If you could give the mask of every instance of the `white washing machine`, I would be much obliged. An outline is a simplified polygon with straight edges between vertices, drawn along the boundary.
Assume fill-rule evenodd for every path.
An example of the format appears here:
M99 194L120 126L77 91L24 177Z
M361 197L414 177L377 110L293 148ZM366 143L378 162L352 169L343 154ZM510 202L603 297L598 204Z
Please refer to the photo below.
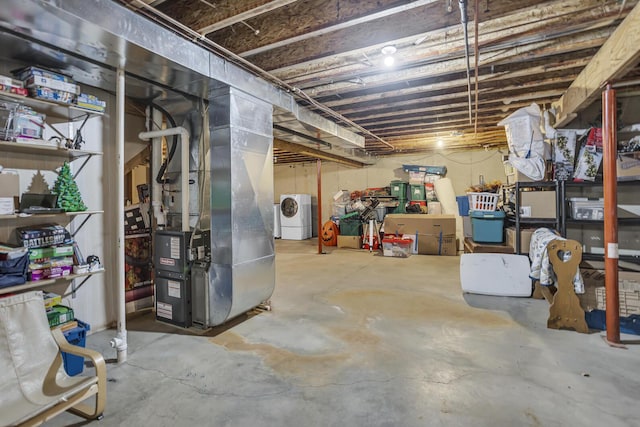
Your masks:
M280 208L281 238L284 240L304 240L312 237L311 195L307 194L285 194L280 196Z
M280 208L280 204L275 202L273 208L274 218L273 237L276 238L281 238L281 233Z

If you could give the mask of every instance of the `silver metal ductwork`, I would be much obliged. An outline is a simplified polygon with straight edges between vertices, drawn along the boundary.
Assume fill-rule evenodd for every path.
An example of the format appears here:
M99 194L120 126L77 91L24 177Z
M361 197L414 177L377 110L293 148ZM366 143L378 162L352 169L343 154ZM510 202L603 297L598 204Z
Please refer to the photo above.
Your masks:
M211 248L212 262L209 272L210 325L217 325L256 306L270 297L275 287L275 262L273 232L273 165L272 156L273 145L271 133L272 123L272 106L236 89L229 88L213 92L210 98L211 190Z
M189 131L189 167L176 169L181 159L168 169L169 174L189 173L189 226L191 230L205 230L210 226L211 263L207 270L207 318L201 321L209 326L218 325L256 306L271 296L275 285L273 229L273 125L278 126L277 136L283 140L316 148L317 144L309 141L310 136L326 142L321 149L364 163L373 163L374 159L363 153L364 137L298 105L293 95L254 75L207 49L168 30L112 1L92 0L5 0L0 11L0 43L3 47L2 59L12 63L56 68L72 75L78 83L95 87L113 94L117 81L126 80L126 96L144 105L158 104L169 110L176 120L175 126L182 126ZM124 271L111 271L114 287L124 287ZM181 220L172 224L178 229L183 228L184 209L173 208L173 214ZM122 184L123 177L108 176L109 185ZM175 206L179 206L184 188L175 191ZM116 250L108 249L111 258Z

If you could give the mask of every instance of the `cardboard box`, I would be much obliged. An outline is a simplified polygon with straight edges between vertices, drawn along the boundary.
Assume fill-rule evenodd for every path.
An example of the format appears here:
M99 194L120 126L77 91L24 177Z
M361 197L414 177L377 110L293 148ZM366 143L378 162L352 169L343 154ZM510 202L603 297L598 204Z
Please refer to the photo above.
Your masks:
M20 188L19 185L19 177L17 174L5 173L0 173L0 214L6 215L7 214L13 214L18 207L19 193Z
M533 233L536 229L524 229L520 228L520 254L527 254L529 253L531 238ZM516 238L516 232L515 227L507 227L506 230L506 244L514 249L514 254L516 251L516 246L515 242Z
M409 234L418 236L418 254L435 255L456 255L456 224L454 215L435 215L413 214L389 214L385 217L384 226L385 234L393 234L400 235Z
M362 249L362 236L350 236L338 235L337 244L338 248L347 248Z
M510 254L514 252L513 247L503 244L494 244L482 243L474 242L472 239L468 237L464 239L464 253L501 253Z
M556 191L522 191L520 195L520 213L521 217L538 218L556 218Z

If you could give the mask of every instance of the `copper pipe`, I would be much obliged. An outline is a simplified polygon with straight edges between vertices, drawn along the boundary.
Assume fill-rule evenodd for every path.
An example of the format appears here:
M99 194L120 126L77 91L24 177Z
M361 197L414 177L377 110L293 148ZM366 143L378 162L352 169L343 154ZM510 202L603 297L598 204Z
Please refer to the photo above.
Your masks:
M604 235L605 257L605 282L606 304L606 341L611 344L620 344L620 338L618 271L617 186L617 177L616 160L617 156L616 111L616 93L609 83L602 94L603 128L603 167L604 181L603 185L604 199Z
M321 173L321 160L317 159L316 163L317 167L317 214L318 236L318 254L323 254L322 228L322 184Z

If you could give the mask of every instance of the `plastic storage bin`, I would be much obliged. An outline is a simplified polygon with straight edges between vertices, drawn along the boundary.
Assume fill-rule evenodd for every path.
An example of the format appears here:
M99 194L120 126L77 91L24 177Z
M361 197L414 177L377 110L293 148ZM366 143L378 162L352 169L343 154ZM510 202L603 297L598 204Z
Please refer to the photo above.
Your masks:
M64 336L69 343L80 347L85 347L87 333L90 329L90 325L86 323L76 319L78 326L74 328L64 331ZM82 373L84 366L84 357L63 352L62 353L63 362L66 373L70 376L74 376Z
M425 200L426 198L425 188L424 184L411 184L410 187L410 200Z
M504 239L503 227L504 223L505 213L501 211L486 212L486 211L472 211L470 213L472 224L472 237L475 242L484 243L502 243Z
M391 196L398 197L399 199L403 199L406 200L407 196L407 189L408 183L403 181L395 180L396 181L391 181L390 186L390 190Z
M573 219L594 220L604 220L604 199L600 198L598 199L576 198L569 198L569 201L571 209L571 216Z
M413 240L408 239L404 239L392 237L382 239L383 247L383 255L390 257L401 257L405 258L410 256L412 252L412 248Z
M468 193L469 205L469 209L473 211L495 211L497 207L497 204L499 196L497 193L473 193Z
M339 225L340 235L347 236L358 236L362 235L362 221L358 220L340 219Z

